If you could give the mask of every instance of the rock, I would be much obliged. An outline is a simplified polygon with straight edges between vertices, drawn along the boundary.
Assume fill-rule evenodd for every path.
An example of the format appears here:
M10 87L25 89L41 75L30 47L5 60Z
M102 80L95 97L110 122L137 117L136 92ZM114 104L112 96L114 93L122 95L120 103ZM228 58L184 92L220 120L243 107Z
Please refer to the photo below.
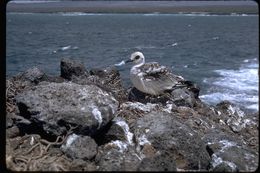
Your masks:
M226 161L224 161L219 157L217 157L217 156L213 154L212 157L212 167L213 167L212 171L215 172L239 172L238 168L237 167L234 163Z
M132 144L133 142L133 134L130 132L129 127L125 120L122 118L118 117L113 119L112 124L110 128L106 134L105 137L106 139L104 140L109 141L114 141L118 140L127 142L128 144Z
M66 82L66 79L63 78L59 76L48 76L48 78L47 82L61 83Z
M141 160L137 153L136 152L133 146L128 145L124 142L118 140L107 143L103 146L99 146L98 153L95 160L99 168L98 171L136 171Z
M135 130L134 134L137 142L138 149L142 153L142 149L145 144L152 145L154 149L160 152L169 152L169 157L174 158L176 165L176 169L195 170L207 169L210 161L210 158L206 150L206 146L199 137L196 133L187 126L181 122L172 114L157 111L146 114L136 122ZM143 157L147 157L144 154Z
M115 67L107 67L103 69L95 68L91 69L90 71L90 75L95 75L99 77L104 80L106 79L111 80L111 79L120 77L120 73L119 72Z
M219 103L216 106L216 110L220 112L222 114L226 116L226 118L228 118L232 116L240 117L241 118L245 116L245 113L238 107L234 104L228 101L223 101Z
M61 147L62 151L69 157L73 159L77 159L88 160L92 159L97 153L97 145L93 139L91 137L87 136L79 136L75 134L69 135L65 143Z
M24 124L29 125L31 122L22 117L17 115L13 113L7 113L6 118L6 137L9 138L13 138L18 136L19 134L20 136L20 132L19 128L18 128L20 124Z
M6 137L9 138L13 138L19 136L19 134L20 132L18 127L17 126L13 126L10 128L6 129Z
M254 151L243 144L243 143L240 139L233 135L226 132L221 132L217 130L211 130L210 132L203 137L204 142L207 143L207 149L212 158L211 163L211 168L212 170L219 169L225 167L225 169L232 169L230 170L235 171L237 170L245 172L250 171L255 171L258 166L258 154ZM224 164L224 167L223 165L219 164ZM226 166L228 165L229 167Z
M188 89L184 88L180 88L173 90L171 93L171 99L176 106L182 106L193 107L195 102L196 102L195 98L192 92L191 93Z
M148 113L154 110L158 110L159 109L159 105L158 104L154 104L150 103L145 104L138 102L125 102L121 104L119 110L118 117L120 117L124 118L127 122L131 130L132 128L133 130L135 123L138 119L139 118L146 113Z
M85 161L81 159L74 159L71 163L71 165L69 169L71 171L97 171L97 167L94 163L89 161Z
M171 91L171 93L166 93L162 95L157 96L153 96L142 92L133 87L134 88L129 89L128 100L133 102L134 101L140 102L145 104L148 103L159 103L163 105L165 105L170 101L177 105L178 106L184 106L193 107L196 101L195 96L194 98L194 93L192 92L188 89L184 87L182 88L177 88Z
M183 81L182 83L186 85L187 85L187 89L192 92L196 100L197 99L199 98L200 87L195 83L191 81Z
M176 168L175 159L172 154L166 153L168 152L164 152L162 153L157 155L153 157L144 158L140 164L139 163L138 171L173 171L177 171Z
M104 127L114 117L118 107L118 103L117 100L106 92L94 85L80 85L73 83L45 83L37 86L16 96L17 105L18 105L21 116L22 116L31 121L39 127L37 128L42 128L47 133L58 136L64 134L68 129L70 125L76 127L77 134L92 135L98 130Z
M224 122L228 125L233 132L239 132L244 128L249 125L249 126L255 124L254 122L249 119L245 117L245 114L240 108L233 104L228 101L223 101L216 105L216 109L222 114L222 118Z
M127 98L126 91L123 86L121 80L119 71L114 67L108 67L104 69L92 69L90 70L90 74L91 76L87 78L99 86L100 86L106 90L112 92L113 96L120 102L128 101L127 100Z
M47 80L47 75L38 68L36 67L32 67L34 68L31 68L27 70L16 77L19 78L21 80L26 81L30 81L32 83L37 84L42 81Z
M111 127L105 136L105 137L109 142L105 144L100 146L98 150L98 153L95 159L96 162L99 167L98 171L136 171L139 163L140 163L141 159L138 155L138 153L136 153L135 148L133 141L133 133L130 132L129 127L125 120L122 118L118 117L114 119L113 119Z
M33 86L37 85L39 82L43 81L48 80L48 77L40 70L36 67L34 67L29 69L24 72L22 72L6 80L6 107L7 105L6 112L9 113L19 113L17 108L15 105L16 103L14 98L16 95L24 90L29 89Z
M113 149L112 151L112 149L108 151L102 151L102 154L99 155L100 159L98 160L96 160L98 167L98 171L118 171L122 170L123 155L120 151Z
M86 75L79 74L74 76L72 72L71 77L67 77L71 82L83 85L88 85L92 84L96 85L105 91L113 94L113 95L120 103L125 101L128 99L127 98L126 92L122 84L119 72L115 67L107 67L103 69L91 69L89 73Z
M73 76L79 77L80 76L88 76L89 74L88 72L85 68L83 64L76 61L71 60L66 58L63 58L61 61L60 65L61 77L62 77L66 79L71 80Z

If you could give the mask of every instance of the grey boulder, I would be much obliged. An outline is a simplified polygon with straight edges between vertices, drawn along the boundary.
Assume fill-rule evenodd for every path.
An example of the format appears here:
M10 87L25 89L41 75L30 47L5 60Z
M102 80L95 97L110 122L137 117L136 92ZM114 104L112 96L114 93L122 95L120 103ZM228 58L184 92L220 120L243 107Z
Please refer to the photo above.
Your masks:
M71 126L77 127L77 133L80 134L91 135L106 125L114 117L118 107L118 101L113 96L94 85L81 85L73 83L50 83L46 82L31 89L21 93L16 96L16 101L21 115L32 122L36 124L39 128L43 128L46 133L58 136L64 134L68 129Z
M135 130L134 134L137 142L137 149L143 154L142 157L145 158L149 155L145 150L147 147L155 149L154 153L162 153L166 152L170 155L167 156L176 162L176 169L195 170L204 170L208 167L210 160L209 155L206 150L206 146L196 132L176 118L173 114L168 114L170 113L156 111L146 114L136 122ZM174 170L168 170L171 171L176 170L172 168Z
M257 169L258 165L258 154L254 151L242 143L241 139L240 139L233 135L214 129L212 129L201 139L206 143L208 152L211 156L211 159L210 170L217 171L229 171L229 170L233 172L240 171L246 172L250 171L254 171Z

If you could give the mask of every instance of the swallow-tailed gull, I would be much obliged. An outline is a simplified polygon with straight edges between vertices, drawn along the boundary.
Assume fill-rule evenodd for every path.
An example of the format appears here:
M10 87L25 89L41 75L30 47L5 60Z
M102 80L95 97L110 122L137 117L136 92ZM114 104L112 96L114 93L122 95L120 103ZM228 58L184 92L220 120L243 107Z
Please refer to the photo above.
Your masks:
M168 90L172 90L176 87L181 86L186 86L181 83L185 80L180 76L175 75L170 72L166 67L161 65L156 62L145 63L145 58L142 52L135 52L133 54L132 52L130 59L126 61L121 62L121 64L119 65L130 62L133 62L134 64L130 71L130 78L135 88L136 88L142 92L145 93L152 95L160 95L164 93Z

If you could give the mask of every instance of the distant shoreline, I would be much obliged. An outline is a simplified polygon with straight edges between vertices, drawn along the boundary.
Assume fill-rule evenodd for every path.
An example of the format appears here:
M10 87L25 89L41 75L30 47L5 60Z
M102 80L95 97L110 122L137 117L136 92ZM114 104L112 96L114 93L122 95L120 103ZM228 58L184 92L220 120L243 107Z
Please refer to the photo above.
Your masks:
M32 3L16 3L12 2L7 4L7 12L35 13L46 13L69 12L97 13L197 13L220 14L229 14L233 13L240 14L258 14L258 5L253 1L71 1L59 2L54 2Z

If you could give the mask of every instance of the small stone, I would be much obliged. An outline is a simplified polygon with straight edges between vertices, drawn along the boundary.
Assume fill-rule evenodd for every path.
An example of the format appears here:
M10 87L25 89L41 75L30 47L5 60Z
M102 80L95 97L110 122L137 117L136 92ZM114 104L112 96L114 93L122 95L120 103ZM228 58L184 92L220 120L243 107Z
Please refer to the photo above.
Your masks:
M64 151L67 156L73 159L78 159L89 160L93 158L97 153L97 145L96 143L91 137L87 136L80 136L73 134L69 136L68 137L65 143L61 147L62 151Z
M44 72L42 72L39 68L35 67L34 67L32 68L31 68L22 73L21 78L23 80L27 80L33 83L38 84L39 82L47 79L47 77Z

